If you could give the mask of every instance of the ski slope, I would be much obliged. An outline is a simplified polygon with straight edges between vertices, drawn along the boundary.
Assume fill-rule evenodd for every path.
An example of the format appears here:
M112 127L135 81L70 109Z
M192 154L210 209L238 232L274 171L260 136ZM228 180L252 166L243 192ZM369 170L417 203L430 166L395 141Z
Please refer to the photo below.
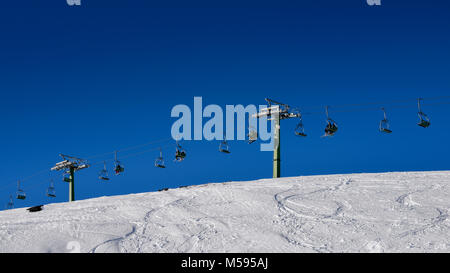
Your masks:
M210 184L173 189L167 191L98 198L68 203L46 205L43 211L31 213L24 208L0 212L0 252L172 252L381 252L450 252L450 172L412 172L408 173L392 173L313 176Z

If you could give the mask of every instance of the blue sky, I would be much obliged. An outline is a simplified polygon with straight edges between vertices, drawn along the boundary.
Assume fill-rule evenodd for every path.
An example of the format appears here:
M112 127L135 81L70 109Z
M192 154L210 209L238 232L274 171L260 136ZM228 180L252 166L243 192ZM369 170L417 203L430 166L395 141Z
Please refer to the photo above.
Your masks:
M10 194L16 194L15 181L45 170L22 183L28 200L15 202L16 207L67 201L67 185L61 182L61 174L44 171L60 160L58 153L87 157L170 137L170 128L175 119L170 117L171 108L178 104L193 105L193 96L202 96L204 104L265 104L264 98L268 97L315 112L322 111L324 106L408 100L412 103L393 108L393 103L385 103L394 134L384 136L377 131L382 112L378 110L330 113L341 127L335 138L322 139L325 114L306 115L304 120L309 136L301 140L292 133L297 122L290 120L282 122L282 176L364 172L449 170L449 106L444 99L424 102L423 110L432 117L432 126L426 130L417 126L415 97L450 97L450 22L448 1L383 1L380 7L369 7L364 0L342 1L208 1L83 1L81 7L69 7L64 0L3 2L0 14L0 117L2 124L0 170L0 199L6 203ZM163 171L153 166L157 151L122 160L127 171L107 184L97 181L98 165L77 174L76 199L151 191L183 185L264 178L272 176L272 153L259 151L259 145L233 141L231 155L219 154L217 142L196 141L183 143L189 155L182 164L173 164L174 144L164 150L169 166ZM55 181L58 197L52 200L45 197L46 184L52 177Z

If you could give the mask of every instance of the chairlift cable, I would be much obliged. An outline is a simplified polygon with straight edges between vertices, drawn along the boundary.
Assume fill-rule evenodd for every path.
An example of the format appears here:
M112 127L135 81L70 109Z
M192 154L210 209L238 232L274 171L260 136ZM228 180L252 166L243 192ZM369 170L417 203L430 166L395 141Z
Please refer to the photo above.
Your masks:
M363 108L347 110L334 110L335 113L347 113L360 112L377 111L381 108L379 107L373 107L369 108ZM410 105L395 106L391 106L388 108L395 109L416 108L417 108L417 106L413 106L412 104ZM446 105L450 104L450 102L439 102L435 103L428 103L424 105L431 106ZM319 115L323 114L323 111L317 111L313 112L302 112L303 115Z
M417 98L412 98L408 99L400 99L387 101L373 102L364 103L350 104L343 104L329 105L330 108L334 108L336 112L342 112L347 110L340 110L338 109L348 107L367 106L380 105L401 104L412 104L413 101L417 101ZM424 101L427 105L431 105L425 102L427 102L428 101L450 99L450 96L438 96L434 97L422 97L421 99L423 103ZM311 106L307 107L293 107L296 108L306 109L315 108L322 108L323 110L323 106ZM306 112L305 110L304 114L318 114L323 113L320 111L310 111ZM394 106L390 106L390 108L395 108Z
M101 154L94 155L89 157L85 157L86 160L89 160L94 158L103 157L108 155L112 155L116 153L117 152L124 152L141 148L152 144L156 144L169 141L170 140L172 140L172 138L164 138L166 139L162 139L154 141L153 141L138 145L134 146L126 147L122 149L109 152Z
M126 155L121 157L121 160L130 158L143 154L157 150L161 149L160 148L159 146L158 148L154 148L150 149L135 153ZM110 162L110 161L114 162L114 159L106 159L108 160L104 160L93 163L90 164L91 168L92 166L96 166L104 163L105 162ZM170 147L173 145L168 145L170 144L163 146L160 147L165 148Z

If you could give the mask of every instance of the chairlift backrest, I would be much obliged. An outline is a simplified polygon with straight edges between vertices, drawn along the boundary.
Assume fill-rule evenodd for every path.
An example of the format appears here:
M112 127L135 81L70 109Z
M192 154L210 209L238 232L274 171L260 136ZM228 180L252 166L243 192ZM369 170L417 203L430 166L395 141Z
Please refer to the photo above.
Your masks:
M387 133L392 133L392 130L390 130L390 126L389 121L387 118L386 112L384 108L381 108L384 114L384 119L380 121L379 128L380 132Z
M336 122L332 119L330 118L328 108L329 110L329 106L326 106L326 109L327 123L326 127L324 131L325 131L325 133L324 137L327 137L332 136L338 131L338 127Z
M181 146L181 145L178 144L178 140L177 143L177 144L175 156L175 161L181 162L182 161L183 161L186 156L186 152L185 151Z
M124 172L124 168L121 164L121 163L117 161L115 165L115 174L118 175L119 175Z
M325 129L325 136L333 136L338 130L337 124L332 120L331 119L327 121L327 125Z
M419 112L419 116L420 120L418 124L420 126L424 128L426 128L430 126L431 124L430 119L423 113Z
M155 166L159 168L165 168L164 158L163 157L162 150L160 147L160 155L155 161Z
M47 189L46 195L49 197L56 197L56 192L54 186L53 180L51 180L50 185Z
M165 168L165 166L164 162L162 158L157 158L155 161L155 166L159 168Z
M103 170L100 171L99 175L99 179L102 180L106 181L110 180L108 176L108 172L106 166L106 162L104 162L104 166Z
M229 146L226 140L226 136L224 134L224 138L223 140L219 145L219 151L225 153L230 153Z
M18 181L17 186L18 184L17 194L16 198L20 200L24 200L26 199L26 195L24 191L20 188L20 181Z
M422 99L420 97L418 100L418 115L420 120L418 124L420 126L424 128L425 128L429 127L431 123L429 118L426 114L422 112L421 108L421 104L420 104Z
M250 127L249 130L249 132L247 136L248 136L248 143L250 144L254 142L258 139L258 134L257 130L252 127Z
M304 131L304 129L302 125L298 124L296 128L294 133L298 136L306 137L307 136Z
M325 130L325 137L329 136L333 136L338 130L337 124L332 119L328 119L327 122L327 124Z
M52 198L56 197L55 189L53 187L49 187L47 190L46 196L47 195L48 197L52 197Z
M298 116L300 120L296 127L294 131L294 133L298 136L306 137L307 135L305 133L302 117L301 113L299 111Z
M103 172L105 171L101 171L101 173L99 175L99 179L101 180L108 181L110 180L108 176L106 175L108 174Z
M115 151L115 158L114 163L115 167L114 170L116 175L119 175L124 172L124 168L121 163L118 159L117 155L117 151Z
M219 151L225 153L230 153L228 144L225 142L221 142L219 146Z
M26 198L26 194L22 191L18 191L17 194L17 199L21 200L25 200Z
M13 197L11 196L10 195L10 200L7 204L6 208L9 209L13 209L14 207Z

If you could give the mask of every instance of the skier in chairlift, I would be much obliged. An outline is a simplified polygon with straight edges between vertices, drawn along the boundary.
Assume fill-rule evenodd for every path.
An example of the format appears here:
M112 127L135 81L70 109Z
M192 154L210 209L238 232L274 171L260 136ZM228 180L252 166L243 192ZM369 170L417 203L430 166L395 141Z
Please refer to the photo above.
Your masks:
M328 135L333 135L338 130L336 124L334 122L328 121L328 123L325 129L325 133Z

